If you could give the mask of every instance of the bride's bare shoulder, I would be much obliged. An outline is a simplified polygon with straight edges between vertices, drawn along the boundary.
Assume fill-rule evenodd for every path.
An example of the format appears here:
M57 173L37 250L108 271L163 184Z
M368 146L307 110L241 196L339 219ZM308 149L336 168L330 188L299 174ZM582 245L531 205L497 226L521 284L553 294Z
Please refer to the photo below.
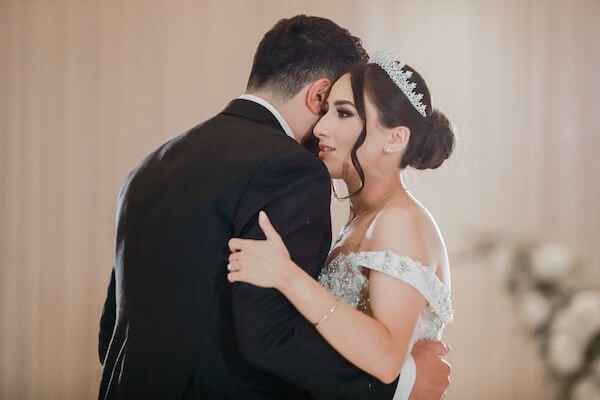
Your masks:
M439 263L436 250L439 240L435 222L429 212L423 207L419 205L393 205L380 211L375 217L366 231L361 246L361 251L392 251L400 255L408 256L425 265L430 265Z

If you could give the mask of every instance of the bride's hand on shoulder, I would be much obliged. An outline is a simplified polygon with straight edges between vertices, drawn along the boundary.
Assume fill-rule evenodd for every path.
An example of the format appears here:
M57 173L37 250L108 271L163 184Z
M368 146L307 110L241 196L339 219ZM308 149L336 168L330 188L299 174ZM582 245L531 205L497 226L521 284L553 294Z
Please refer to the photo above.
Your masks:
M290 255L281 237L272 225L268 217L264 211L260 211L258 221L267 240L258 240L234 238L229 241L228 245L232 253L229 257L228 272L227 279L231 282L245 282L261 287L281 289L293 273L298 267L291 259Z

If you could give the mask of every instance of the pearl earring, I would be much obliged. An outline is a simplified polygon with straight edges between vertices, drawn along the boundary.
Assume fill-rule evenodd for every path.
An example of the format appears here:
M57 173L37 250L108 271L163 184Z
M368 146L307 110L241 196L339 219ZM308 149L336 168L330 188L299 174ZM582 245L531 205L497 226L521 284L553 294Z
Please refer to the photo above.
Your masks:
M393 149L391 145L387 145L386 147L385 145L384 152L386 153L390 153L394 150Z

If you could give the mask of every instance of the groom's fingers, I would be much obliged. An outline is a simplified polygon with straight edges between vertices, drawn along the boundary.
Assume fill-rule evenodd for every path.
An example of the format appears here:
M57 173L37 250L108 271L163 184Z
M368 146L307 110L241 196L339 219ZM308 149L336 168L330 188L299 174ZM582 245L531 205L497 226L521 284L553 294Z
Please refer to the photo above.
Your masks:
M450 350L447 345L440 341L423 340L416 343L414 347L420 347L421 349L425 349L435 354L440 357L446 355Z
M442 346L441 347L438 352L438 354L440 357L445 355L449 353L450 351L450 346L446 344L443 342L439 341L434 343L440 343L438 344Z
M431 341L431 345L434 346L434 350L436 354L437 354L441 357L447 354L450 350L448 346L444 343L440 341Z
M448 354L451 350L451 346L443 342L442 343L444 346L446 350L444 354L442 355L444 355Z

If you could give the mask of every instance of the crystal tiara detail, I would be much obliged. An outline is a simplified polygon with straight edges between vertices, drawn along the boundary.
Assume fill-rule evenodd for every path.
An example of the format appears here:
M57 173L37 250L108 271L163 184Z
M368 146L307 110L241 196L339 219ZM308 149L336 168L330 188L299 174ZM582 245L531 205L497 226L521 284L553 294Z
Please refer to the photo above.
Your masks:
M413 74L412 71L404 71L403 68L406 64L397 56L391 48L386 47L376 52L370 59L369 62L380 66L400 89L409 100L414 107L423 117L427 117L426 109L426 105L421 102L424 94L415 92L417 84L409 81Z

